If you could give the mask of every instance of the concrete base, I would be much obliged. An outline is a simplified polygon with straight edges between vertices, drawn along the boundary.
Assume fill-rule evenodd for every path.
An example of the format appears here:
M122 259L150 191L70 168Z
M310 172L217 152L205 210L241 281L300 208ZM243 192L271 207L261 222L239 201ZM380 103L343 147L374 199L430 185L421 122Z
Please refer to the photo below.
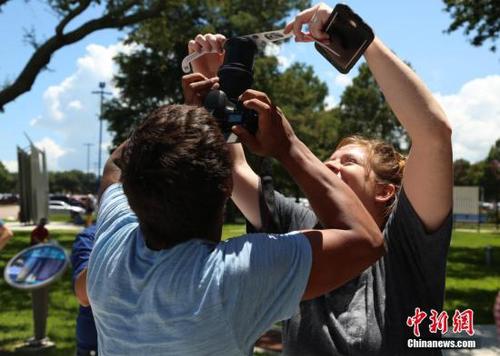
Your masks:
M497 334L495 325L474 325L475 335L470 337L464 332L460 334L447 333L446 337L466 339L474 339L478 341L478 348L474 349L457 349L443 350L443 356L460 356L464 355L477 356L496 356L500 355L500 335Z
M40 340L37 340L33 337L29 339L24 343L16 347L16 352L20 352L33 353L35 354L41 351L55 347L55 343L51 341L48 337L46 337Z

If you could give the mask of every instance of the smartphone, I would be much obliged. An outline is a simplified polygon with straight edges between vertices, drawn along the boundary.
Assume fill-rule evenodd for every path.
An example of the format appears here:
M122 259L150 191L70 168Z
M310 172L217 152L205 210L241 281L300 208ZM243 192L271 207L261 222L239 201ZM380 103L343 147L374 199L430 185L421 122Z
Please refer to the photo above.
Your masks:
M315 49L324 57L339 71L344 74L348 73L356 63L373 40L374 34L371 28L349 7L343 4L337 4L329 18L323 30L330 36L329 43L315 42Z

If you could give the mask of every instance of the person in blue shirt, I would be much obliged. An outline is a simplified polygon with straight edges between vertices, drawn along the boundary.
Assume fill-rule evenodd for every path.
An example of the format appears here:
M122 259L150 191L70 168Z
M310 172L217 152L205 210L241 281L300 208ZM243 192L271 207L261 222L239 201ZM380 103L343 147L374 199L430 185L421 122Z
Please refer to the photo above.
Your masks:
M71 259L73 269L72 280L75 294L80 305L76 323L77 356L93 356L97 355L97 333L91 307L90 307L86 290L86 277L89 258L94 244L96 229L96 225L92 224L77 235L73 244Z
M203 108L186 105L165 105L152 112L113 153L104 168L100 187L96 239L88 266L87 290L96 323L100 355L251 355L255 341L276 322L290 318L298 309L300 301L317 297L346 282L379 259L384 253L383 239L376 224L354 193L324 166L296 136L287 119L264 93L247 89L240 99L246 107L255 110L259 117L259 128L252 140L251 148L255 153L277 158L300 186L310 186L311 203L326 226L339 226L331 229L298 231L282 235L265 234L248 234L221 242L224 206L232 191L232 161L227 145L214 117ZM188 92L192 87L183 85Z

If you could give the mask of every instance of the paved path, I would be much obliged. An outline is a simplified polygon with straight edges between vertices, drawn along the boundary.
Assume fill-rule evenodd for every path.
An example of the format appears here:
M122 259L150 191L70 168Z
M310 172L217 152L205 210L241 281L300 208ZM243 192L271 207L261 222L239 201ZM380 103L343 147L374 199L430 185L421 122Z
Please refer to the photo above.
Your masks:
M455 231L463 232L478 233L500 233L500 231L499 229L491 228L487 229L485 228L481 228L479 232L477 229L456 228L452 230Z
M443 356L460 356L464 355L477 356L496 356L500 355L500 336L496 334L496 329L495 325L474 325L475 335L471 337L464 333L462 334L454 334L450 335L451 338L470 339L475 339L479 344L477 349L469 349L443 350Z
M443 356L500 356L500 337L496 335L496 329L495 325L474 325L475 334L473 338L479 344L477 349L467 349L443 350ZM280 355L282 350L281 337L281 333L278 328L274 328L262 336L256 344L254 352L270 355ZM452 338L471 339L467 334L450 334L448 337Z
M19 205L13 204L11 205L0 205L0 218L2 219L13 220L17 219L19 211Z
M58 230L62 230L70 232L77 232L83 229L83 226L64 222L52 222L45 226L50 231ZM32 231L35 227L35 225L26 225L22 223L16 222L7 222L5 225L15 232L18 231Z

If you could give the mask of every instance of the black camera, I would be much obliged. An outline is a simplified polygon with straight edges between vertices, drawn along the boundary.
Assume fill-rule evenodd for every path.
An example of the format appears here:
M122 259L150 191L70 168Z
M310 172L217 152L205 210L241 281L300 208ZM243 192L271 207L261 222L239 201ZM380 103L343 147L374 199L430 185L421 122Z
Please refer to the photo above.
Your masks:
M220 90L211 90L207 95L204 101L204 106L217 120L227 143L235 143L239 141L237 136L230 129L235 125L241 125L252 134L256 133L258 126L258 114L253 110L245 108L242 103L238 101L238 97L245 91L250 88L253 82L253 71L254 57L257 51L257 47L255 43L252 39L245 37L234 37L227 40L224 46L225 52L225 56L224 61L218 72Z

